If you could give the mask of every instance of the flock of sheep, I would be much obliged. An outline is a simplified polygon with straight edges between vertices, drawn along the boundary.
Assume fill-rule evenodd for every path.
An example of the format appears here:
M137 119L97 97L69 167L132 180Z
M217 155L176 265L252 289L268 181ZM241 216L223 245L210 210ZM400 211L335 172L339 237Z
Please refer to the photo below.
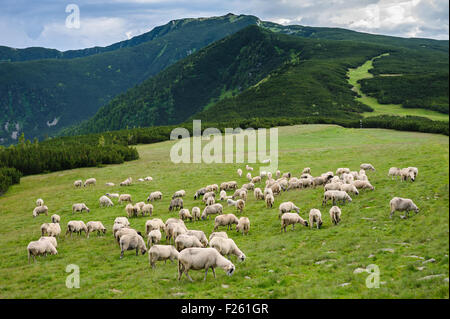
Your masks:
M341 220L342 211L337 203L353 202L349 194L356 195L363 189L374 190L365 171L375 170L374 166L365 163L360 165L360 171L352 171L348 168L338 168L335 173L329 171L313 178L310 168L305 168L297 179L288 172L283 174L277 169L274 180L271 172L263 172L258 176L252 177L253 168L246 165L248 183L244 184L239 188L236 181L232 181L208 185L197 190L194 195L194 200L202 199L205 206L203 212L197 205L190 210L183 207L183 197L187 196L184 190L176 191L172 196L168 211L178 210L178 218L171 217L165 222L158 218L147 220L145 224L145 236L139 231L130 227L129 218L148 215L152 217L154 209L152 202L162 199L163 195L160 191L151 192L146 201L133 204L131 194L108 193L100 197L99 202L100 207L114 207L113 198L119 203L128 202L125 208L126 216L116 217L112 230L115 239L121 251L120 258L124 258L124 251L131 250L144 254L148 251L150 267L156 267L156 261L178 260L178 280L184 273L190 281L189 270L205 270L204 281L210 267L215 277L214 267L220 267L229 275L233 274L236 266L225 256L234 255L242 262L247 258L225 231L218 231L220 227L226 226L231 231L236 224L236 230L244 235L250 231L250 219L244 216L237 218L233 213L223 214L223 204L216 202L216 194L220 194L218 200L235 207L237 212L243 213L249 190L253 192L255 200L263 200L268 208L273 207L277 195L289 190L322 187L324 191L322 206L326 206L329 200L333 204L329 212L332 223L336 226ZM30 242L27 248L29 261L38 255L57 254L57 239L61 232L60 215L54 214L51 218L51 223L44 223L41 227L41 236L39 240ZM292 225L293 231L296 224L320 228L323 223L320 210L316 208L310 209L308 222L300 216L300 209L291 201L280 203L278 217L281 221L281 231L286 232L287 226ZM90 221L86 224L79 220L72 220L67 223L67 230L65 235L85 232L87 237L93 232L106 234L106 230L101 221ZM403 218L409 217L409 211L420 212L411 199L395 197L390 202L390 219L396 211L405 211ZM210 215L215 215L213 231L208 239L202 230L189 230L183 221L209 220ZM401 169L392 167L387 174L393 178L400 176L402 181L415 180L419 171L415 166ZM37 199L33 217L43 214L48 215L48 208L42 199ZM74 182L75 187L96 185L96 178L89 178L83 183L80 179ZM72 213L87 211L91 210L83 203L77 203L72 205ZM128 186L132 184L132 178L128 177L120 186ZM166 245L160 244L163 232L165 236ZM138 181L152 181L151 176ZM242 177L243 171L238 169L237 174ZM232 191L233 195L228 195L226 191ZM257 184L265 185L263 190ZM105 183L114 187L115 183ZM147 244L143 239L147 236Z

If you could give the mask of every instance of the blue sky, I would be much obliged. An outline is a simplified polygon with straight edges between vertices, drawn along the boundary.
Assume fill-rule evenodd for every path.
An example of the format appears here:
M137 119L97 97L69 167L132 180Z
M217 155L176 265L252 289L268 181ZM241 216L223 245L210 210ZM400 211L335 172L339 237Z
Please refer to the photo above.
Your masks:
M247 0L243 1L229 0L92 0L27 0L0 0L0 45L4 45L19 48L34 46L40 46L62 50L108 45L149 31L156 26L164 24L174 19L219 16L229 13L254 15L264 20L285 24L298 24L312 26L340 27L365 32L406 37L420 37L449 40L449 0L280 0ZM65 11L67 4L76 4L80 11L80 28L67 28L65 24L68 15Z

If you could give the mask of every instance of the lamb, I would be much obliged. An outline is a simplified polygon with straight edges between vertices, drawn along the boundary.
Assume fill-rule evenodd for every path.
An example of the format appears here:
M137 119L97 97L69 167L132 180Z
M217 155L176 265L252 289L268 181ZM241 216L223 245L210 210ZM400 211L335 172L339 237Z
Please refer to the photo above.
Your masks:
M369 181L365 181L357 180L352 183L357 189L367 189L374 190L374 185L373 187Z
M202 213L201 218L202 220L209 219L209 215L214 214L222 214L223 210L223 206L221 204L217 203L210 206L205 207L205 208Z
M252 181L252 177L251 173L247 173L246 177L248 181Z
M211 233L211 235L209 237L209 241L213 240L212 239L212 238L217 237L228 238L228 237L227 233L222 231L223 232L215 232Z
M186 233L186 235L189 235L194 236L202 243L203 247L206 247L208 245L208 241L204 232L200 230L188 230Z
M322 225L323 224L320 210L314 208L310 210L309 215L309 224L312 229L314 224L315 222L318 230L319 229L320 229Z
M121 202L127 201L131 203L132 202L132 198L130 194L122 194L119 196L118 203L123 203Z
M147 244L150 248L153 244L159 244L159 243L161 240L162 235L160 230L158 229L154 229L148 233L148 239Z
M393 177L390 179L394 179L395 176L401 176L401 169L396 167L391 167L388 172L388 176L389 176Z
M94 185L95 187L96 183L96 179L94 178L91 178L87 179L84 183L84 187L92 185Z
M336 225L340 222L341 218L341 211L339 207L337 206L332 206L329 212L331 219L333 224Z
M371 164L367 163L364 163L360 165L360 168L364 170L371 170L375 171L375 169Z
M400 170L401 181L407 181L408 179L409 178L413 183L415 180L415 176L414 172L408 169L408 168L404 168Z
M240 176L238 177L242 177L242 169L238 168L240 169L237 169L237 174Z
M154 179L152 177L148 176L144 178L144 181L151 181Z
M101 207L107 207L114 206L114 205L110 198L104 195L102 196L101 196L99 200L100 206Z
M44 215L48 216L48 207L44 205L45 206L39 206L35 207L32 214L34 216L32 217L36 217L41 214L46 214Z
M251 171L253 171L253 167L250 167L247 163L246 168L246 170Z
M75 186L73 187L81 187L83 184L82 180L75 180L73 185Z
M246 257L245 255L238 247L235 243L233 239L229 238L215 237L209 243L210 247L216 249L222 256L235 255L237 256L240 261L244 261Z
M237 199L236 206L237 210L241 213L242 213L245 206L245 201L243 199L239 199L238 201Z
M83 221L69 221L67 225L67 230L65 235L68 235L66 234L70 233L70 237L72 237L72 233L76 232L79 236L83 230L86 234L87 232L87 227Z
M406 211L405 215L401 217L404 218L408 218L409 216L409 211L414 211L416 214L419 213L419 209L414 203L411 199L403 198L399 197L395 197L393 198L392 198L389 204L390 204L390 218L392 218L395 211Z
M199 241L197 237L185 234L180 234L175 240L175 246L178 251L181 251L187 248L196 247L203 247L203 244Z
M184 197L186 194L185 190L181 190L177 191L173 194L172 199L179 197Z
M286 232L286 228L288 225L292 225L292 230L294 230L295 224L300 223L304 225L306 227L308 227L308 222L302 219L298 214L294 213L284 213L281 217L281 230L282 232L284 228L284 232Z
M161 219L157 218L155 218L151 220L147 220L145 226L146 231L144 232L148 235L150 231L155 230L165 231L165 227L166 228L164 223Z
M41 236L43 236L46 234L51 237L59 237L61 230L59 223L45 223L41 225Z
M278 218L281 218L282 215L288 212L295 211L298 213L299 213L299 209L293 202L287 201L289 202L284 202L279 205L279 214Z
M150 193L150 194L147 199L147 202L152 202L157 200L161 200L163 195L162 192L158 191L157 191Z
M183 202L182 198L177 197L177 198L171 200L169 207L169 211L171 211L175 209L175 208L180 209L180 208L183 209Z
M111 182L108 182L104 184L107 186L115 186L115 184Z
M251 182L255 184L256 183L262 182L261 181L261 176L256 176L252 178L251 181Z
M264 200L264 196L262 190L259 188L255 188L254 192L254 196L256 200Z
M141 209L142 216L144 216L148 214L148 216L151 216L153 212L154 207L153 206L152 204L144 204Z
M39 241L49 241L56 249L57 247L57 241L55 237L49 236L43 236L41 237L40 237Z
M30 263L31 256L33 256L34 263L36 260L35 256L43 255L47 255L47 253L51 254L52 255L56 255L57 251L55 247L50 241L46 240L40 240L36 241L33 241L29 243L27 247L28 257L28 262Z
M199 207L193 207L192 210L192 216L194 221L199 220L200 220L201 212Z
M40 198L36 200L36 206L43 206L44 204L44 203L43 199Z
M114 221L115 225L116 223L119 224L123 224L125 226L129 226L130 224L127 218L125 217L116 217Z
M202 196L207 193L207 192L206 188L202 188L198 190L197 190L194 195L194 200L199 199L197 198L201 198L199 197ZM221 185L222 188L222 186L223 182ZM221 190L223 189L221 188Z
M340 186L340 191L344 191L348 193L352 193L356 195L359 195L359 193L356 187L352 184L343 184L341 185Z
M181 209L179 212L179 218L182 220L190 219L188 220L192 221L193 219L193 218L188 209Z
M95 231L97 231L97 235L100 235L100 233L106 234L106 229L100 221L90 221L86 224L87 228L87 233L86 231L87 238L89 238L89 234Z
M148 252L149 256L149 262L152 268L156 268L156 261L160 261L164 260L165 262L168 258L172 263L174 259L178 260L179 254L179 252L171 245L153 245L149 250Z
M336 171L336 175L341 175L345 173L348 173L346 174L350 173L350 169L348 168L338 168Z
M220 193L219 197L220 196L219 200L221 200L221 201L226 199L227 195L226 191L222 190L221 189Z
M248 217L241 217L238 222L238 223L236 227L236 231L239 232L241 231L243 236L245 234L247 235L249 231L250 227L250 221Z
M56 214L53 214L51 217L52 224L53 223L60 223L60 216Z
M115 198L119 199L119 194L117 193L107 193L104 195L110 198Z
M311 174L311 170L310 167L307 167L303 169L302 174Z
M235 224L237 225L239 221L238 221L237 217L233 214L223 214L225 215L220 215L215 217L214 227L214 231L216 231L219 227L220 226L227 226L227 230L231 229L232 231L232 225Z
M274 196L271 194L267 194L265 198L266 206L268 208L272 208L274 203Z
M123 186L130 186L132 183L132 179L133 178L129 177L127 179L119 183L121 184L118 185Z
M136 256L138 255L139 249L143 255L146 253L147 249L144 241L142 237L138 235L134 234L126 234L128 235L123 235L120 239L120 244L121 252L120 259L122 259L124 254L124 251L136 249Z

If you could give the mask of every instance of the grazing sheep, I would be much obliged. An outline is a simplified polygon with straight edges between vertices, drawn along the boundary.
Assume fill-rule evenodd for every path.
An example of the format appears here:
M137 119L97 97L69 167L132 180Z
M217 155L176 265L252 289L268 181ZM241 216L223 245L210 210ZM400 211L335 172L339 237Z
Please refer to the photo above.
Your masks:
M170 243L173 238L174 242L178 236L187 232L187 228L183 225L178 223L168 223L170 224L166 225L166 240Z
M165 263L168 258L172 263L174 259L178 260L179 252L171 245L154 245L149 249L148 253L149 257L149 262L152 268L156 268L156 261L160 261L164 260Z
M287 179L283 179L279 181L278 182L278 183L283 191L286 191L288 188L288 181Z
M153 244L159 244L159 243L161 240L162 235L160 230L158 229L154 229L148 233L148 239L147 244L150 248Z
M226 191L222 190L220 191L219 200L221 200L221 201L226 199L227 195Z
M196 247L203 247L203 244L198 240L199 239L195 236L184 234L180 234L175 240L175 246L178 251L181 251L187 248Z
M301 188L301 183L299 179L295 177L291 178L288 182L288 186L287 188L288 190L293 189Z
M395 176L401 176L401 169L396 167L391 167L388 172L388 176L389 176L393 177L390 179L394 179Z
M127 204L127 206L125 208L126 213L128 218L130 218L136 216L137 216L137 212L138 208L135 206L131 204Z
M51 217L52 224L53 223L60 223L60 216L56 214L53 214Z
M95 187L96 183L96 179L94 178L91 178L87 179L84 183L84 187L92 185L94 185Z
M217 203L206 207L205 208L202 213L201 218L202 220L209 219L209 215L214 214L222 214L223 210L223 206L221 204Z
M352 183L357 189L367 189L374 190L374 185L373 187L369 181L367 181L357 180Z
M122 194L119 196L118 203L123 203L121 202L127 201L131 203L132 202L132 198L130 194Z
M329 212L330 216L331 219L333 224L336 225L340 222L341 218L341 211L339 207L337 206L332 206Z
M74 181L74 187L81 187L83 184L82 180L78 180Z
M116 236L116 234L120 229L125 228L130 226L126 226L120 223L114 223L113 226L112 231L115 238Z
M281 217L281 230L282 232L284 228L284 232L286 232L286 228L288 225L292 225L292 230L296 229L295 228L295 224L300 223L307 227L308 227L308 222L302 219L298 214L294 213L284 213Z
M219 186L216 184L210 184L212 185L208 185L204 188L206 188L207 192L218 192L219 190Z
M318 177L314 177L313 180L313 187L315 187L319 185L324 185L328 181L327 177L324 177L320 176Z
M251 173L247 173L246 177L248 181L252 181L252 177Z
M124 254L124 251L136 249L136 256L138 256L139 249L143 255L146 253L147 249L144 241L142 237L138 235L134 234L126 234L128 235L123 235L120 239L120 244L121 252L120 259L122 259Z
M49 236L43 236L41 237L40 237L39 241L49 241L56 249L57 247L57 241L55 237Z
M328 200L332 200L334 206L336 203L336 201L341 201L345 204L346 201L351 202L352 202L352 200L350 196L344 191L326 191L324 194L324 198L322 204L322 205L326 205L328 201Z
M329 183L325 185L324 184L324 189L325 191L332 190L341 190L341 185L342 187L343 183L339 181L340 182L335 182Z
M48 207L44 205L45 206L39 206L35 207L32 214L34 216L32 217L36 217L41 214L46 214L44 215L48 216Z
M60 224L58 223L45 223L41 225L41 236L47 235L51 237L59 237L59 236L61 232Z
M392 218L395 211L406 211L405 215L401 217L403 218L408 218L409 216L409 211L414 211L416 214L419 213L419 209L414 203L411 199L397 197L393 197L395 198L392 198L389 204L390 204L390 218Z
M241 189L249 191L247 190L253 190L255 187L254 183L250 182L246 184L243 184L241 188Z
M181 190L177 191L173 194L172 199L179 197L184 197L186 194L185 190Z
M209 206L215 204L215 200L214 197L208 197L206 201L206 206Z
M151 216L153 212L154 207L153 206L152 204L144 204L141 209L142 216L144 216L148 214L148 216Z
M291 179L291 173L289 172L285 173L283 173L282 177L285 178L289 179L290 177Z
M310 167L307 167L303 169L302 174L311 174L311 170Z
M339 168L336 170L336 174L334 175L341 175L345 173L348 173L346 174L350 173L350 169L348 168Z
M247 234L248 234L250 227L250 221L248 217L241 217L238 222L237 227L236 225L236 230L237 232L241 231L242 233L242 235Z
M414 174L414 178L416 178L418 174L418 168L416 167L407 167L408 170L413 172Z
M251 181L251 182L255 184L256 183L262 182L261 181L261 176L256 176L252 178Z
M375 171L375 169L371 164L367 163L364 163L360 165L360 168L364 170L371 170Z
M192 278L190 277L188 273L190 269L194 270L198 270L205 269L204 282L206 279L207 273L210 267L211 268L215 279L216 278L214 267L222 267L229 277L234 273L235 267L231 262L220 254L216 249L212 248L194 248L185 249L179 253L178 262L178 280L181 280L182 273L185 273L189 280L193 282Z
M240 176L238 177L242 177L242 172L243 174L242 169L238 168L240 169L237 169L237 174Z
M245 201L243 199L239 199L238 201L237 199L236 206L237 210L241 213L242 213L245 206Z
M169 224L176 223L182 225L187 230L186 226L185 225L183 220L176 218L168 218L165 223L166 228L167 228Z
M44 204L44 203L43 199L40 198L36 200L36 206L43 206Z
M66 236L69 232L70 233L70 237L72 237L72 233L76 232L79 236L83 230L86 234L87 232L87 227L83 221L69 221L67 225L67 230L65 234Z
M119 194L117 193L107 193L104 195L110 198L115 198L119 199Z
M300 214L299 209L293 202L287 201L289 202L284 202L279 205L279 214L278 218L281 218L282 215L288 212L295 211Z
M184 221L184 220L189 219L191 222L193 219L193 218L188 209L181 209L179 212L179 218Z
M281 193L282 190L280 185L278 184L280 183L274 183L270 188L272 189L273 195L277 195Z
M146 231L144 232L148 235L150 231L155 230L165 231L165 227L166 228L164 223L161 219L157 218L155 218L151 220L147 220L145 226Z
M208 241L204 232L200 230L189 230L186 232L186 236L187 235L195 236L202 244L205 248L208 244Z
M137 203L134 205L138 208L138 212L139 212L141 211L145 204L146 203L142 201Z
M192 216L194 221L200 220L201 212L199 207L193 207L192 210Z
M253 167L250 167L247 163L246 168L246 170L251 171L253 171Z
M401 181L407 181L409 178L413 183L415 180L415 176L414 172L408 169L408 168L404 168L400 170Z
M359 195L359 193L356 187L352 184L343 184L341 185L340 186L340 191L344 191L348 193L352 193L356 195Z
M130 186L132 183L132 179L133 178L129 177L127 179L119 183L121 184L118 185L123 186Z
M216 231L219 227L220 226L227 226L227 230L231 229L232 231L232 225L235 224L237 225L239 221L238 221L237 217L233 214L223 214L225 215L220 215L215 217L214 227L214 231Z
M36 260L36 256L44 255L46 256L47 254L56 255L57 251L55 247L50 241L46 240L39 240L37 241L33 241L29 243L27 247L28 257L28 262L30 263L31 256L33 256L34 263Z
M222 231L223 232L215 232L211 233L209 237L209 241L213 240L212 239L212 238L217 237L228 238L228 236L226 232Z
M322 225L323 224L320 210L314 208L310 210L309 215L309 224L312 229L314 224L315 222L318 230L319 229L320 229Z
M147 202L152 202L157 200L161 200L163 195L162 196L162 192L158 191L157 191L150 193L150 194L147 199Z
M197 198L201 198L199 197L202 196L207 193L207 191L205 187L204 187L200 189L195 192L194 196L194 200L199 199ZM222 187L222 185L220 186ZM220 189L222 190L222 188Z
M268 208L272 208L274 203L274 196L271 194L267 194L265 198L266 206Z
M142 237L142 234L138 231L134 229L127 226L128 227L123 227L120 229L115 233L115 237L119 246L120 246L120 239L125 235L138 235Z
M171 200L169 207L169 211L171 211L175 209L175 208L179 209L183 209L183 202L182 198L178 198L178 197L176 198Z
M209 243L210 247L216 249L220 254L224 256L233 255L237 256L240 261L244 261L246 257L245 255L238 247L235 243L233 239L229 238L224 238L215 236Z
M314 179L311 177L307 177L309 178L300 178L300 180L301 188L305 188L312 187L314 183Z
M254 192L254 196L256 200L264 200L264 195L261 189L259 188L255 188Z
M144 178L144 181L151 181L154 179L152 177L148 176Z
M115 186L115 184L111 182L108 182L104 184L107 186Z
M97 231L97 235L100 235L100 233L106 234L106 229L100 221L90 221L86 224L87 228L87 233L86 231L87 238L89 238L89 234L95 231Z
M114 221L115 225L116 223L119 224L123 224L125 226L129 226L130 224L127 218L125 217L116 217Z
M104 195L102 196L101 196L99 200L100 206L101 207L107 207L114 206L114 205L110 198Z
M267 172L267 177L268 179L272 179L272 173L271 172Z

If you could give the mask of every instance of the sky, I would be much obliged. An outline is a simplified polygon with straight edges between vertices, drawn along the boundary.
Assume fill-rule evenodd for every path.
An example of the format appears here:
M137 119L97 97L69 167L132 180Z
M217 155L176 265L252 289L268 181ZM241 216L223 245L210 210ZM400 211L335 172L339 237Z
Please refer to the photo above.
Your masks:
M449 0L240 0L71 0L0 0L0 45L20 48L39 46L61 50L78 49L95 46L104 46L136 36L175 19L220 16L229 13L254 15L265 21L270 21L286 25L297 24L306 26L339 27L364 32L396 36L430 38L444 40L449 40Z

